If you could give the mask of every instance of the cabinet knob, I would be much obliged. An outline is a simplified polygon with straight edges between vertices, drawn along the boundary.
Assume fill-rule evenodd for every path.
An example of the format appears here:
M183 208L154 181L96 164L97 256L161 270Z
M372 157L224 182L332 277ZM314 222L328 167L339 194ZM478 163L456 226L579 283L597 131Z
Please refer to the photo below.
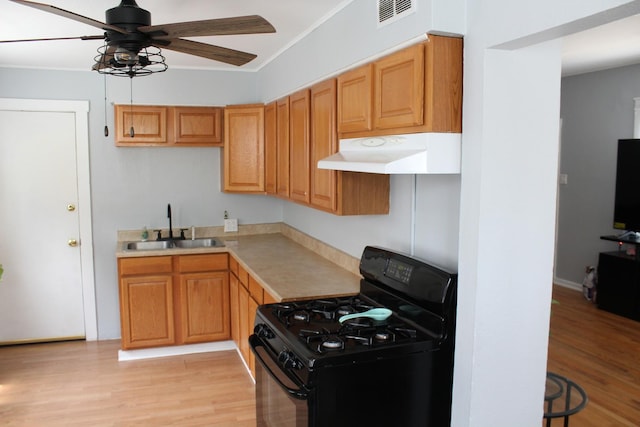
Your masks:
M78 246L78 243L76 239L69 239L68 241L68 245L71 247L75 247Z
M75 211L76 207L74 204L69 204L67 205L67 209L70 213L71 212Z

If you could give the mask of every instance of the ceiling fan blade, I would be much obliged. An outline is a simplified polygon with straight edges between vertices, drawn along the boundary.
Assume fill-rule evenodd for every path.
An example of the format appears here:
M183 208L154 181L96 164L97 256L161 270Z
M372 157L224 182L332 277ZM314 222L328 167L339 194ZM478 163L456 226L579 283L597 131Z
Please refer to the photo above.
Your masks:
M148 34L157 39L167 38L190 37L224 35L250 34L267 33L272 33L276 31L274 27L266 20L260 16L255 15L215 19L196 21L139 27L138 30Z
M102 40L106 37L103 35L96 35L94 36L89 36L67 37L46 38L30 39L8 40L0 40L0 43L29 42L34 41L44 41L67 40L76 40L74 39L83 40Z
M183 39L168 39L157 42L153 40L153 45L157 47L202 57L238 66L244 65L257 57L257 55L227 48Z
M66 10L51 5L23 0L9 0L16 3L34 8L60 16L80 22L100 29L113 31L127 35L127 31L122 28L104 23Z

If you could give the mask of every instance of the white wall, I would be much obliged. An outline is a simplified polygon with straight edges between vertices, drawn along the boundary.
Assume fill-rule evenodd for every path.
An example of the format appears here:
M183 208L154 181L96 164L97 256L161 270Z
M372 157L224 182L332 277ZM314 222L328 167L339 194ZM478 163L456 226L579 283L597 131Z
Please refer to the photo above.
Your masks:
M638 1L574 1L558 3L548 0L534 3L516 2L509 0L467 1L467 30L465 38L465 75L463 157L460 216L459 286L458 323L454 380L453 425L478 427L539 426L541 422L554 245L554 219L556 206L560 80L560 44L551 40L564 34L638 12ZM604 13L599 12L620 5L624 6Z

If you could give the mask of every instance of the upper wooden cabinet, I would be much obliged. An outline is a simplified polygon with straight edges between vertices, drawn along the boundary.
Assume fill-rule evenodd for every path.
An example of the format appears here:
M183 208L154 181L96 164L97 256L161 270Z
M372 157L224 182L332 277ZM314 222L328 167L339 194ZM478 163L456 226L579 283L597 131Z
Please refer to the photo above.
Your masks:
M379 60L373 63L374 93L374 108L373 125L375 129L386 129L422 125L424 118L423 110L424 102L424 45L418 44L402 50Z
M290 148L289 127L289 97L285 97L276 101L276 114L277 162L277 196L283 198L288 199L290 194L289 159Z
M312 86L310 93L311 110L310 145L310 205L333 212L337 209L336 194L337 190L336 183L337 172L332 170L318 169L316 165L318 161L337 152L336 107L336 79L330 79Z
M265 142L265 192L270 195L275 195L277 192L277 116L276 101L266 105L264 110L265 132L264 136Z
M338 77L338 131L342 137L362 137L366 136L424 132L461 132L462 90L462 39L442 36L429 35L428 41L407 48L380 59L372 63L344 73Z
M310 110L309 89L303 89L289 96L290 109L289 114L290 161L289 165L290 189L290 199L296 201L305 203L309 202L310 175L309 174L309 132Z
M373 64L367 64L365 65L348 71L339 76L337 83L338 87L339 99L337 111L338 113L338 132L345 132L369 131L373 129L372 121L373 117Z
M168 107L164 106L115 105L115 141L117 146L139 146L162 145L168 145Z
M222 146L222 107L151 106L140 105L115 105L115 142L117 146Z
M222 117L223 109L218 107L173 107L173 118L174 144L182 146L191 145L195 146L204 145L217 145L221 146L223 142L222 135Z
M265 193L264 119L264 106L256 104L246 105L226 106L224 114L225 135L224 140L223 170L224 192Z
M313 86L310 90L311 110L310 145L310 205L316 208L340 215L389 214L389 175L363 173L318 169L317 164L319 160L337 152L338 146L336 123L337 110L336 105L336 79L330 79Z

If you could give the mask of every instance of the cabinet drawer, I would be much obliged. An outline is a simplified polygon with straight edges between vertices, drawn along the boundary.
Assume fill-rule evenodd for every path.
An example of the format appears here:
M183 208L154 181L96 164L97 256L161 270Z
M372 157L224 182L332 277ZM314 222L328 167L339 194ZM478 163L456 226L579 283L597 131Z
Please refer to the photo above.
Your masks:
M259 304L263 304L263 289L262 287L253 277L249 276L249 291L252 298Z
M238 261L232 256L230 256L229 259L229 269L237 278L239 273L238 268Z
M154 274L161 273L172 273L172 256L160 256L158 257L123 258L119 258L119 265L120 275Z
M201 272L206 271L227 270L228 268L227 254L204 254L200 255L185 255L177 257L177 272Z
M276 303L280 301L268 292L265 290L263 290L264 296L263 300L263 304L267 304Z

